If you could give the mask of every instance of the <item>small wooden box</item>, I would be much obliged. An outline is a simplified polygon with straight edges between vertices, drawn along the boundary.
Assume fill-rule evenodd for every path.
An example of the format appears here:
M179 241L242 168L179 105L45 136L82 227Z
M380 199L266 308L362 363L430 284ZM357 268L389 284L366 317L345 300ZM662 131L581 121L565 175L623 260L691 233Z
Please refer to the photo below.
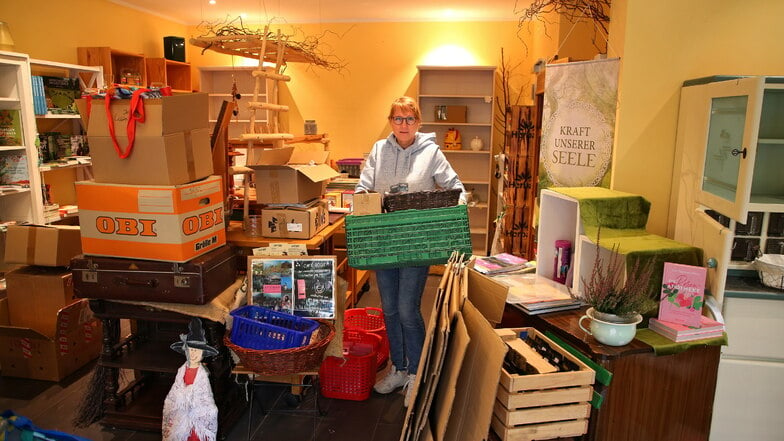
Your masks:
M503 441L518 441L541 440L563 437L579 436L587 432L595 372L581 361L533 328L511 328L509 329L497 329L496 333L505 341L516 339L522 331L527 331L529 335L537 336L549 344L555 350L579 366L579 370L575 371L525 375L511 374L502 368L491 427Z

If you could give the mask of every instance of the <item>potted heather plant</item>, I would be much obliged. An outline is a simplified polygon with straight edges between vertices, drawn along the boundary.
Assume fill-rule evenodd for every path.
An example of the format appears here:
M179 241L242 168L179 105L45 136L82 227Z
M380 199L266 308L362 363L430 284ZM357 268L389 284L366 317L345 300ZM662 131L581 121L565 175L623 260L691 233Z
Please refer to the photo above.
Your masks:
M610 257L606 263L599 250L597 237L597 252L589 280L583 279L583 299L590 307L579 321L579 326L602 343L615 346L625 345L633 339L636 332L636 325L642 321L642 314L656 307L656 302L649 294L650 281L654 268L654 262L651 258L644 261L636 259L627 273L624 282L624 258L618 252L618 246L612 246ZM590 330L582 326L583 319L590 319Z

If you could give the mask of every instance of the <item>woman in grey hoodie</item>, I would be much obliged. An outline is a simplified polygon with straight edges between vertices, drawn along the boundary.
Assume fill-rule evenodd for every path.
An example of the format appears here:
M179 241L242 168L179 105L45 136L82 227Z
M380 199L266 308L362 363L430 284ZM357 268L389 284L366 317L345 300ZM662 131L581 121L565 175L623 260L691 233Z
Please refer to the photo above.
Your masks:
M375 143L364 165L356 191L375 191L379 193L414 192L440 189L461 189L460 201L465 204L465 191L464 186L435 141L435 133L420 133L421 113L417 104L411 97L400 97L393 102L388 117L393 131L388 137ZM405 405L409 404L411 387L415 380L425 335L424 321L420 309L421 300L428 274L428 266L376 270L376 277L380 293L386 328L389 341L392 366L388 374L373 387L378 393L387 394L402 386L407 387Z

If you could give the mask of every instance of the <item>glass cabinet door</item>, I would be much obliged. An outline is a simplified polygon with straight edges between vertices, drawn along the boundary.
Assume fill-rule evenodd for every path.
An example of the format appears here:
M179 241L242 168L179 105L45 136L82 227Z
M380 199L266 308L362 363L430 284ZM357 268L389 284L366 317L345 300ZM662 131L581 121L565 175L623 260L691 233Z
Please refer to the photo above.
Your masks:
M762 93L765 85L764 78L744 78L713 83L703 86L706 105L710 112L702 171L701 188L697 195L698 202L742 223L746 222L751 191L762 101Z

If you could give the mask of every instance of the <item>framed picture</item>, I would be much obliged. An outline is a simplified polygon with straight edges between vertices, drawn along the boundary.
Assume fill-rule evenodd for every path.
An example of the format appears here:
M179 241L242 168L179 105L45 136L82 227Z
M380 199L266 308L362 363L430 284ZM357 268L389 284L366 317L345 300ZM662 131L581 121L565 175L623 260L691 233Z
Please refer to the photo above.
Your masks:
M336 256L277 256L273 257L257 256L248 256L248 274L250 283L247 302L250 304L303 317L320 318L335 318L336 272L337 261Z

